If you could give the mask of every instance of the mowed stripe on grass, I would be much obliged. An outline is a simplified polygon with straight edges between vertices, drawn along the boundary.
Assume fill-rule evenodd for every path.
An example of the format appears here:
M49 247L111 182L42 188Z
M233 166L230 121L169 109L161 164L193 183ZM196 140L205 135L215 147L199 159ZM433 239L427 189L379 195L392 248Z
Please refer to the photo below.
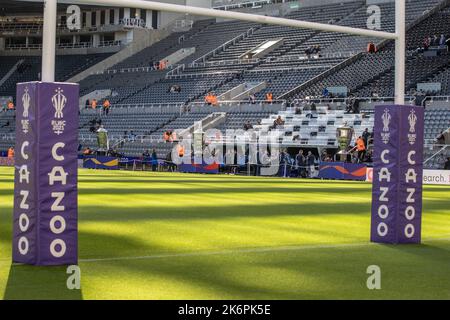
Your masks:
M156 299L205 298L400 298L404 297L449 298L450 278L448 267L450 263L450 246L448 241L433 241L421 246L357 246L369 240L371 185L365 183L250 177L80 170L79 196L80 262L83 275L83 289L77 295L65 289L65 268L38 268L27 266L11 266L7 263L0 263L0 290L6 298L39 296L47 298L150 298ZM438 238L450 234L450 188L426 186L424 196L424 209L423 237ZM10 259L11 222L13 177L11 168L0 168L0 260ZM381 292L374 293L365 287L366 269L369 264L379 264L386 278ZM291 247L312 246L307 250L274 250L263 252L257 248ZM154 256L169 255L164 259L110 260L116 258ZM201 252L216 252L236 251L226 255L202 255ZM339 249L338 244L350 244Z

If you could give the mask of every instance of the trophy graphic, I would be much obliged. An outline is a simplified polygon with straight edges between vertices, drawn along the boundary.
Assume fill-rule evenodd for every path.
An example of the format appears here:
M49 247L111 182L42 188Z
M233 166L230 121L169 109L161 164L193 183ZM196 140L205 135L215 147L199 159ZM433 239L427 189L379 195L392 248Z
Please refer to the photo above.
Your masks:
M353 136L354 130L345 123L342 127L337 128L336 137L337 137L338 145L338 151L336 155L337 161L345 162L347 160L348 150L348 146L349 146Z
M104 156L106 156L109 149L109 143L108 132L103 126L99 126L101 127L97 130L97 140L98 144L97 155Z

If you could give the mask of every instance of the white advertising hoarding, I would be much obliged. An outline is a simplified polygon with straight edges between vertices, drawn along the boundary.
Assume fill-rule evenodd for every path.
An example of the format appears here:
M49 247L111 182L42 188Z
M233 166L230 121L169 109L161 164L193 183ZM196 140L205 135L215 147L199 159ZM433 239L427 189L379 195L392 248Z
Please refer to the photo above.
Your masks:
M438 185L450 185L450 170L433 170L425 169L423 172L423 184ZM371 182L372 182L373 170L373 168L367 168L366 179L366 181Z

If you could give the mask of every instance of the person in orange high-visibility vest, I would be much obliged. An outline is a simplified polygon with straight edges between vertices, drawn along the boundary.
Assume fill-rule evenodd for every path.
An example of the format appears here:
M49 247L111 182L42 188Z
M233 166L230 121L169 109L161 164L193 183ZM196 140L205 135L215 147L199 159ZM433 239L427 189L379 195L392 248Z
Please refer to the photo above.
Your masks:
M7 155L8 159L13 159L14 157L15 151L14 153L14 148L12 147L11 146L8 150L8 151Z
M93 99L91 102L91 107L92 109L96 109L97 105L97 103L96 99Z
M184 157L185 150L184 146L180 145L179 143L177 147L178 154L180 158Z
M363 161L365 154L366 148L365 143L362 137L360 136L359 136L356 142L356 146L358 153L358 158L359 162L363 162Z
M270 92L266 94L266 100L271 103L273 100L273 94Z
M213 104L212 103L212 94L210 91L205 97L205 103L207 103L209 105Z
M376 53L377 51L376 45L375 45L372 41L368 43L367 48L367 53Z
M213 106L217 106L218 104L218 100L217 96L213 94L212 96L211 94L211 103Z
M12 101L8 101L7 108L10 110L14 109L14 103Z
M110 103L108 99L105 99L103 103L103 110L106 115L109 113Z

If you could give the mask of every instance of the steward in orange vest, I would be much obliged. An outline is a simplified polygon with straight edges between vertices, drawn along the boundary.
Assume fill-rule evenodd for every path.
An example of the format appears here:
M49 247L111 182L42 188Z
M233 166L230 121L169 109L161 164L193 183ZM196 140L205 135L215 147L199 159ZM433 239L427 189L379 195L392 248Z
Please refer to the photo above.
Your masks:
M9 160L10 159L14 158L14 154L15 154L13 146L12 148L11 146L8 150L7 156Z
M358 158L359 162L363 162L365 154L366 148L365 143L361 136L357 139L356 143L356 147L358 151Z
M184 157L185 150L184 146L183 146L179 144L178 144L177 148L179 157L181 158Z
M370 53L376 53L377 51L377 49L374 43L373 42L369 42L367 46L367 52Z

